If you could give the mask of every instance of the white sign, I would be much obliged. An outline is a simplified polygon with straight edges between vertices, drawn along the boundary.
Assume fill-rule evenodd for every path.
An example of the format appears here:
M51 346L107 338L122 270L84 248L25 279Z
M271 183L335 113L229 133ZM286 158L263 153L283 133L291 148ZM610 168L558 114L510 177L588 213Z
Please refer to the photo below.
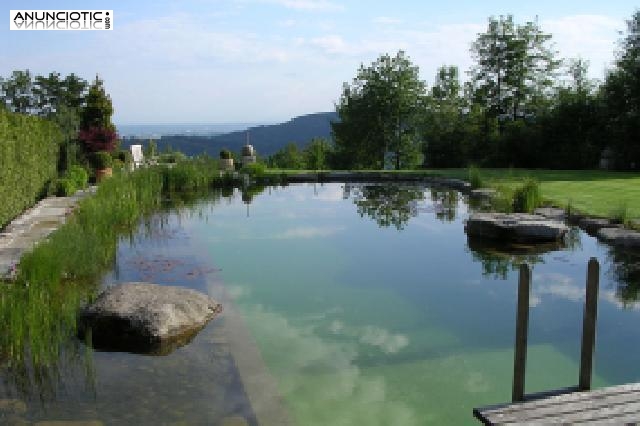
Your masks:
M10 30L113 30L113 10L10 10Z

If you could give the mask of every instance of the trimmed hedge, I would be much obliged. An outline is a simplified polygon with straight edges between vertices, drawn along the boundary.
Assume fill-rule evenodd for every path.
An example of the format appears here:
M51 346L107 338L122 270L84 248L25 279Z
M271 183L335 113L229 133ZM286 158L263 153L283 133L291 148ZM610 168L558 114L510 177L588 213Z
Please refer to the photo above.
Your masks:
M57 164L59 148L62 139L62 135L57 125L49 121L34 116L12 113L0 108L0 201L0 229L27 208L34 204L40 196L44 194L47 183L57 177Z

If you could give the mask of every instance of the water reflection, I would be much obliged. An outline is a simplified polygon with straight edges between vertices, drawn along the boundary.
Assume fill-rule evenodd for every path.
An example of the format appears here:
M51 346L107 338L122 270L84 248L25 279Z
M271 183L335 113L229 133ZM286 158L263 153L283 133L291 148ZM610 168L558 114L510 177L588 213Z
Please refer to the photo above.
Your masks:
M613 247L609 249L608 259L609 267L607 273L616 283L616 296L625 306L630 303L640 301L640 252L621 248Z
M436 187L430 189L430 194L433 204L433 208L437 218L445 222L451 222L455 220L457 212L460 196L459 192L454 190L443 188L434 188Z
M503 280L507 278L509 271L515 271L523 263L531 265L544 262L544 254L556 251L576 251L582 247L579 227L572 227L563 240L555 242L530 244L483 239L476 237L467 237L467 246L475 261L482 263L483 275Z
M393 226L399 230L404 229L410 219L418 215L418 201L425 200L424 188L408 186L400 184L351 184L345 184L343 198L352 198L354 203L357 207L358 214L362 217L367 216L374 220L380 227L388 227Z

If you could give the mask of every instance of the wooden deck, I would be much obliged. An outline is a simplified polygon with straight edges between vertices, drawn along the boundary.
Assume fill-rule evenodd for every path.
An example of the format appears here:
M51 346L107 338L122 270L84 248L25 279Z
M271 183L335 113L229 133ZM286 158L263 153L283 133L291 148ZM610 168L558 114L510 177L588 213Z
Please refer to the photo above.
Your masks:
M538 424L561 423L600 424L604 423L623 424L634 424L640 422L640 382L583 392L575 392L543 398L531 401L479 408L474 409L474 416L486 425L501 424Z

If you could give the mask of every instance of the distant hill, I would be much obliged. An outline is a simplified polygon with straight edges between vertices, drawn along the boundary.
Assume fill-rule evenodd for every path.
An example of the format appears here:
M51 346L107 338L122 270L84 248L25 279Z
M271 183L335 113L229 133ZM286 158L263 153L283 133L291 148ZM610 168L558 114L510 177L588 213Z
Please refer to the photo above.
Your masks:
M300 147L304 147L314 138L331 138L331 128L330 123L339 119L335 112L322 112L296 117L284 123L279 124L255 126L248 129L250 145L252 144L260 156L269 156L276 152L290 142L294 142ZM217 157L221 149L225 148L238 153L247 140L247 131L236 131L224 134L205 136L183 135L166 135L157 140L158 150L163 151L170 147L173 150L180 151L190 156L206 153L213 157ZM143 144L148 141L135 138L124 138L122 145L124 149L133 144Z

